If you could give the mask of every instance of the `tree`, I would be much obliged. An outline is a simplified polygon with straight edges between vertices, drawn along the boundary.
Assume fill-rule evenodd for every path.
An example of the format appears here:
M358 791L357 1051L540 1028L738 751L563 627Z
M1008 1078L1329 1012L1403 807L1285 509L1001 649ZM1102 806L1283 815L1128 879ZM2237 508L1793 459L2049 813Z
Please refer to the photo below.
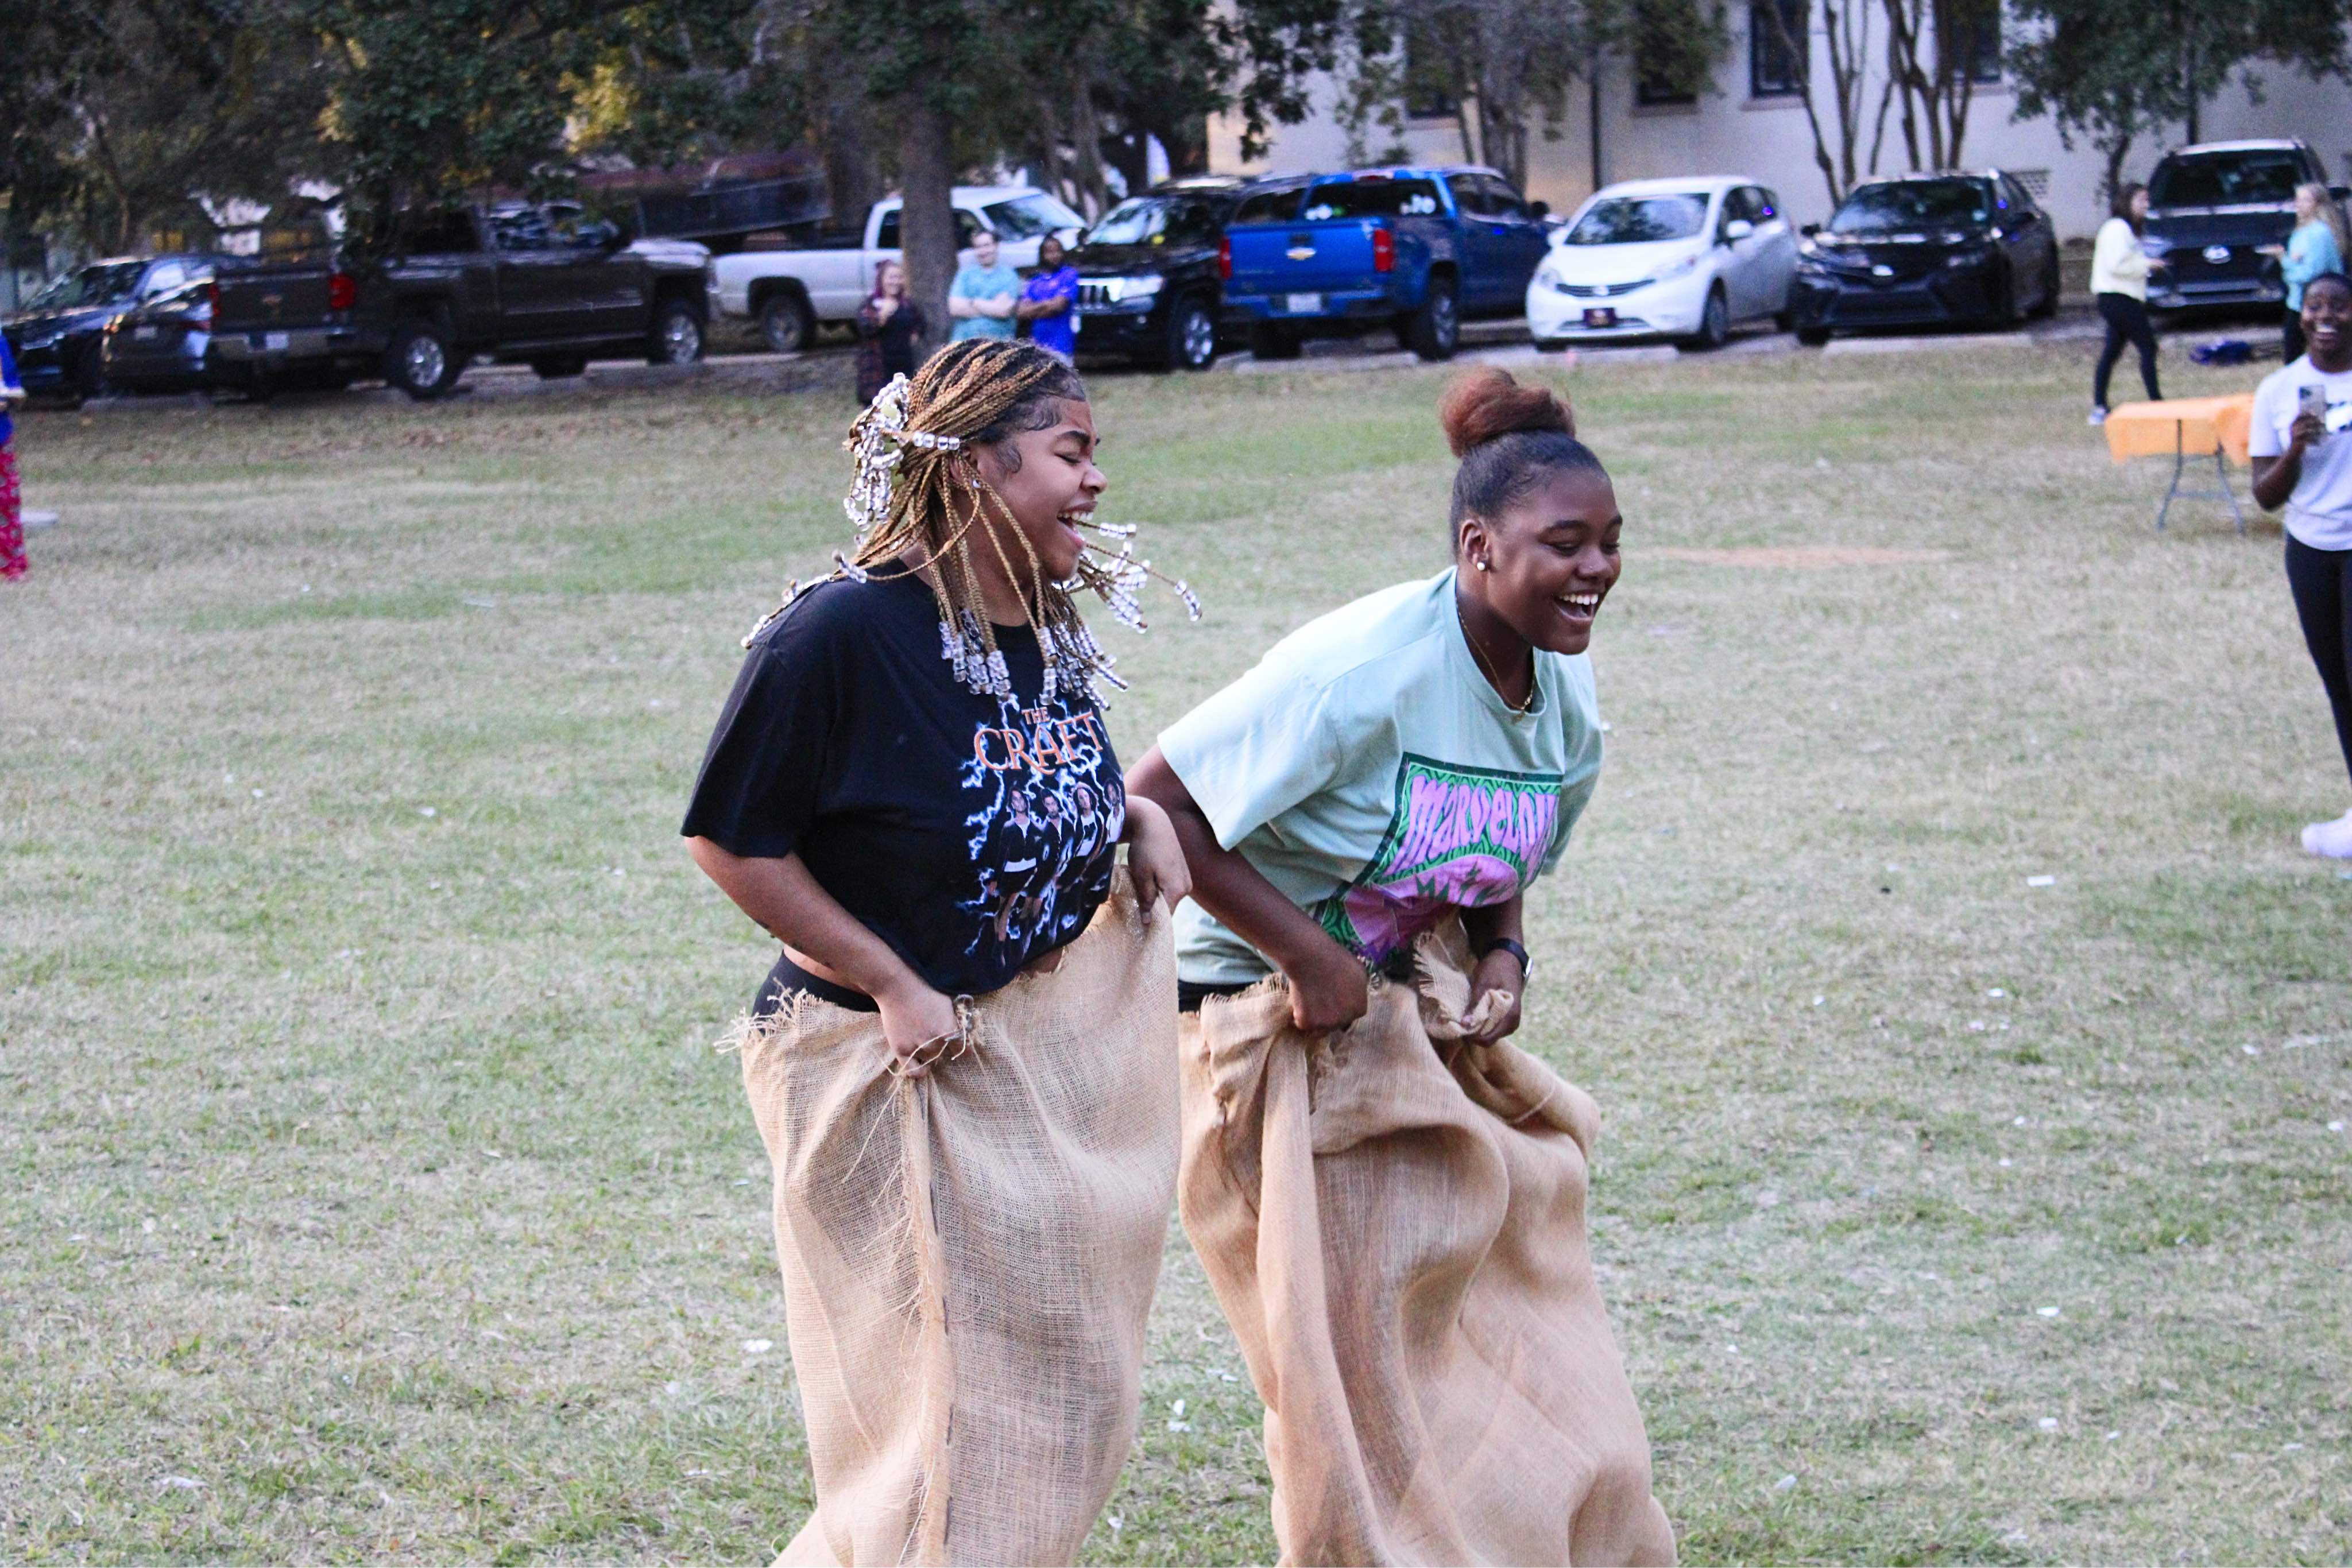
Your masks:
M2236 73L2257 89L2252 65L2264 59L2320 74L2345 70L2347 14L2338 0L2251 0L2244 5L2215 8L2186 0L2014 0L2011 11L2018 25L2007 45L2005 67L2017 89L2013 113L2017 119L2051 115L2066 147L2086 137L2104 157L2105 192L2118 188L2125 162L2138 139L2180 122L2190 141L2198 139L2200 107Z
M21 229L44 217L62 221L94 249L130 250L163 231L208 243L214 222L199 197L282 201L291 182L310 166L311 123L320 102L314 77L304 69L308 44L274 0L83 0L31 8L21 29L11 24L11 57L0 105L8 120L0 178L8 193L12 225Z
M1823 0L1822 28L1830 74L1825 89L1817 84L1813 64L1810 5L1766 4L1751 7L1752 23L1768 26L1795 69L1813 144L1816 164L1822 175L1833 209L1864 174L1876 172L1894 83L1891 74L1878 97L1868 158L1859 161L1857 151L1865 124L1868 72L1873 59L1873 19L1885 0ZM1826 95L1831 117L1825 121L1822 100Z
M2001 0L1883 0L1888 32L1888 78L1901 106L1900 120L1912 169L1942 169L1958 167L1981 58L2000 47Z

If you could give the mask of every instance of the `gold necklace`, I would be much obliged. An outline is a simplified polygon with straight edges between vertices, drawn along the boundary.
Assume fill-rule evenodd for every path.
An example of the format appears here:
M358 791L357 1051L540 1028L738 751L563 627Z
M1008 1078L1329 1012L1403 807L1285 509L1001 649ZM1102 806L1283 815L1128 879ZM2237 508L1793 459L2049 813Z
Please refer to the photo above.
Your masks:
M1456 595L1457 623L1481 670L1496 692L1514 712L1522 715L1530 713L1538 695L1531 650L1529 690L1525 701L1515 703L1505 695L1505 685L1485 654L1476 638L1469 631Z

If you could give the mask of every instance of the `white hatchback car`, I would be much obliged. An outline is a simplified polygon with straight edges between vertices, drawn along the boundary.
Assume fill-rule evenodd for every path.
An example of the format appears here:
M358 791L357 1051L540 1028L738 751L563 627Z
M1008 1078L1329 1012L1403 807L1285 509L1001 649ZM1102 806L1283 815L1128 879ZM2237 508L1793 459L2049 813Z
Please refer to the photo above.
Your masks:
M1526 315L1538 348L1561 348L1576 342L1660 336L1678 340L1685 348L1720 347L1738 322L1769 316L1785 327L1799 246L1776 193L1743 176L1705 176L1622 183L1606 187L1587 200L1556 238L1526 292Z

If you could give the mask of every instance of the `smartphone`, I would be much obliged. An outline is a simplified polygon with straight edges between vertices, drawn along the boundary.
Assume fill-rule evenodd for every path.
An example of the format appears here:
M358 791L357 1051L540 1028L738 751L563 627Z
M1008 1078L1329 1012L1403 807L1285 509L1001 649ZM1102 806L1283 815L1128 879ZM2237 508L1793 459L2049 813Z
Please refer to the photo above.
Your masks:
M2321 420L2324 432L2328 410L2326 388L2316 384L2305 384L2298 388L2298 416L2310 415Z

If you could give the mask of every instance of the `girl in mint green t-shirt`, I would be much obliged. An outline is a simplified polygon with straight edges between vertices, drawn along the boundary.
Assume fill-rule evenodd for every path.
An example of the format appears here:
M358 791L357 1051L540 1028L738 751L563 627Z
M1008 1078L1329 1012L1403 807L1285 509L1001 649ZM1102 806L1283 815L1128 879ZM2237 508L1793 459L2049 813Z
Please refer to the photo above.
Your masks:
M1456 382L1440 413L1459 466L1450 507L1454 565L1433 579L1399 584L1321 617L1278 643L1255 668L1171 727L1129 774L1129 789L1170 811L1193 876L1192 901L1178 915L1178 967L1187 1007L1280 971L1289 979L1294 1023L1305 1033L1341 1029L1366 1012L1370 968L1399 972L1415 936L1458 909L1478 956L1472 1004L1489 990L1508 996L1485 1039L1516 1030L1527 969L1521 913L1526 886L1556 862L1594 784L1601 757L1601 727L1586 649L1597 611L1619 575L1619 514L1611 481L1556 394L1490 369Z

